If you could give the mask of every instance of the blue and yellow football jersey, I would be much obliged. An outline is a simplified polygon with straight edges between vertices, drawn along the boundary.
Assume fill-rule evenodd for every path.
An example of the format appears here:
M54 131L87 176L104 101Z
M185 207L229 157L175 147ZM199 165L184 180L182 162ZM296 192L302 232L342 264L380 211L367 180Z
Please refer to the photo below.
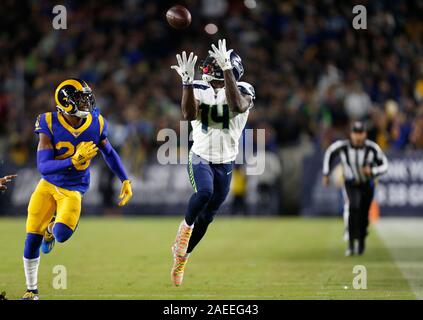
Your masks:
M55 160L65 159L72 156L80 143L84 142L93 141L96 145L107 137L107 122L100 114L94 113L90 114L79 128L74 128L68 124L60 112L48 112L38 116L35 126L35 133L43 133L49 136L54 147ZM90 160L86 164L66 169L59 173L45 175L41 175L43 179L58 187L74 191L78 191L83 194L88 190L90 179Z

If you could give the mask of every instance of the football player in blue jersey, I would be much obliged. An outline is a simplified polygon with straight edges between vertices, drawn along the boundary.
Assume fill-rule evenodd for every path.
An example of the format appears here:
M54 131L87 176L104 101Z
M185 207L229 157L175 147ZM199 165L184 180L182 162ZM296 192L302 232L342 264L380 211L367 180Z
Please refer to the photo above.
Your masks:
M45 255L52 250L55 242L65 242L71 237L77 226L80 217L82 197L89 187L91 161L100 149L106 163L122 183L119 206L125 206L132 196L131 184L119 156L107 139L107 122L95 107L95 100L91 89L85 81L78 79L68 79L59 84L55 92L56 112L50 112L39 115L35 125L35 131L39 136L39 141L37 153L37 165L41 178L29 201L23 261L26 279L27 290L22 299L27 300L38 300L37 274L40 261L40 247Z

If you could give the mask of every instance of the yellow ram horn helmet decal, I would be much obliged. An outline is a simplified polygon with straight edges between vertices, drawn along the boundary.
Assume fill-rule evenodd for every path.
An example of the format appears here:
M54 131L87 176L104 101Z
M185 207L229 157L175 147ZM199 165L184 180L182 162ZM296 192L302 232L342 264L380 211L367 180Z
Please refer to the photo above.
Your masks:
M82 90L84 86L87 86L87 84L74 79L69 79L60 83L56 89L55 94L55 101L58 107L62 109L62 110L66 112L70 112L72 110L73 106L68 103L66 103L66 97L65 97L61 99L59 98L59 94L63 87L69 85L74 87L78 91Z

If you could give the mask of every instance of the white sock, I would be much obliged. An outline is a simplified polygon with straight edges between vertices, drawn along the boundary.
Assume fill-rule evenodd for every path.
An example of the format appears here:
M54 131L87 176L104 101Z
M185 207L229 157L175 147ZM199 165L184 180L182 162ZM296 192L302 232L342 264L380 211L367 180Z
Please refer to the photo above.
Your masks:
M194 226L194 224L190 225L187 223L185 219L184 220L183 222L185 226L190 228L191 230Z
M49 224L47 228L49 233L51 233L52 235L53 231L54 224Z
M40 257L32 259L29 259L23 258L24 267L26 280L27 289L30 290L35 290L37 289L38 269L40 261Z

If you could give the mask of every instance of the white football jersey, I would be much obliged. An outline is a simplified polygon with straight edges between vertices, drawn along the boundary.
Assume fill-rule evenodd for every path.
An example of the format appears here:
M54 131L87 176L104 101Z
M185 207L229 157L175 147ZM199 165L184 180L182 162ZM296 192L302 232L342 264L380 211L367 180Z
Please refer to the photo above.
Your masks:
M225 92L225 88L215 89L205 81L198 80L194 82L194 96L200 103L199 112L197 118L191 122L193 130L193 141L192 152L204 159L212 163L225 163L235 160L238 153L239 140L248 118L249 110L244 113L236 113L231 111L227 103ZM253 101L255 97L254 88L249 84L245 82L237 82L238 87L243 94L248 94L253 98L249 109L253 106Z

